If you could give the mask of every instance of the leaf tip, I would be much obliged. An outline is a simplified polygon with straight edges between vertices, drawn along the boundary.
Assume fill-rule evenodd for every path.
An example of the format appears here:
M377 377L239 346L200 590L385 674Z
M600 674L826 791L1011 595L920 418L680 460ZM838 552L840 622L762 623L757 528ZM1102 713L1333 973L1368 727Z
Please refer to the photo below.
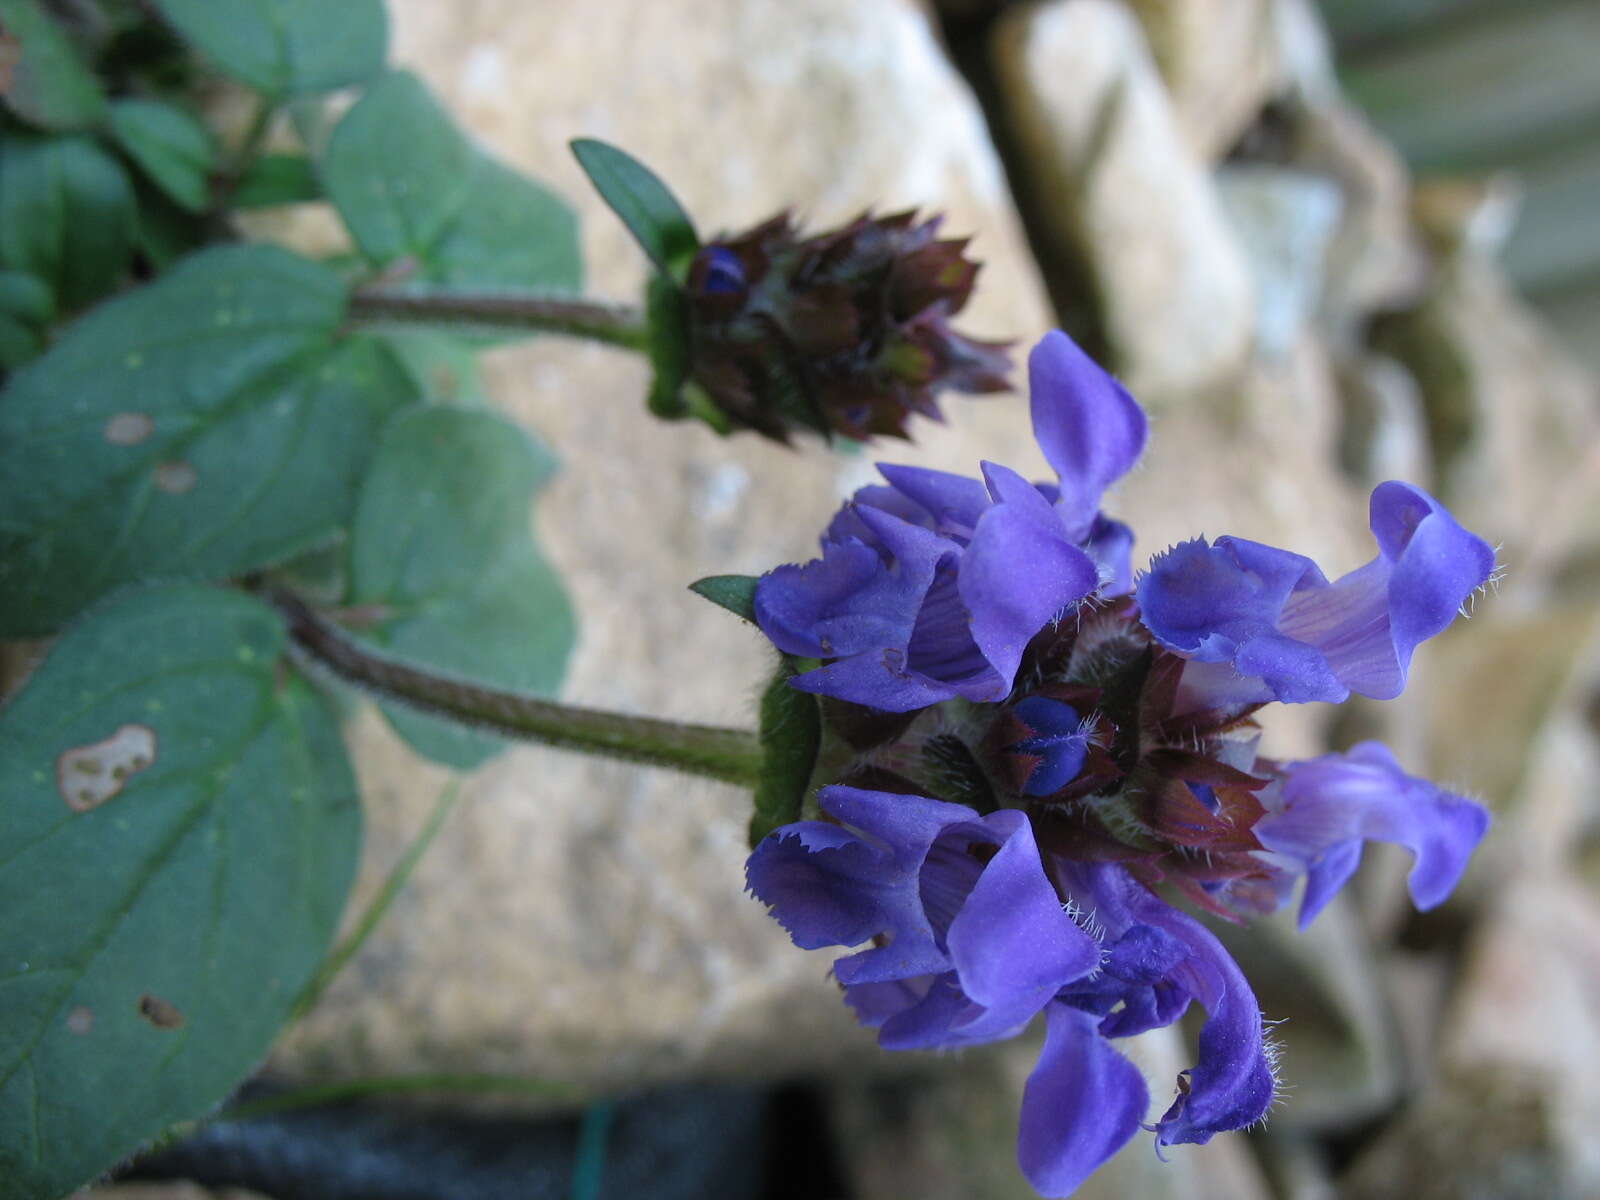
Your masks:
M752 624L756 624L754 601L757 577L732 574L708 576L689 584L690 590L713 603Z

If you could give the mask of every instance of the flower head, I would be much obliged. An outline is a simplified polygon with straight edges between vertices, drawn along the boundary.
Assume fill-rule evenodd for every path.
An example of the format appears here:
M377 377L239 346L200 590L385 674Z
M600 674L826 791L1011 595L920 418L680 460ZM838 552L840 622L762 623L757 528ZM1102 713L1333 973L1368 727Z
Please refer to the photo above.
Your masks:
M1145 419L1128 394L1059 332L1045 339L1030 357L1035 435L1058 473L1058 483L1036 486L1002 465L984 463L982 480L914 467L882 465L887 484L863 488L841 511L822 537L822 556L804 565L780 567L762 577L754 597L758 623L774 644L788 653L831 660L796 680L795 687L889 711L911 711L957 696L977 702L997 702L1010 693L1024 650L1036 633L1106 585L1113 592L1126 577L1131 534L1099 513L1101 492L1130 468L1144 446Z
M1493 552L1435 500L1408 484L1385 483L1373 492L1371 524L1378 556L1331 584L1309 558L1238 538L1189 541L1159 556L1133 587L1129 530L1100 511L1102 493L1137 460L1147 429L1136 403L1062 334L1052 334L1031 356L1033 430L1059 479L1038 485L987 462L980 480L905 467L882 467L888 485L862 489L828 527L818 560L769 572L755 589L756 620L780 650L823 660L792 686L904 717L865 721L851 705L823 705L825 735L839 739L846 776L886 790L822 789L822 819L780 827L750 857L749 884L803 947L873 945L834 963L848 1003L888 1048L951 1046L1006 1036L1043 1011L1046 1047L1024 1091L1018 1161L1041 1193L1065 1196L1144 1124L1162 1145L1200 1142L1261 1120L1274 1095L1273 1052L1248 980L1192 909L1237 923L1284 907L1304 880L1300 922L1309 922L1354 873L1366 841L1393 841L1413 851L1412 898L1426 909L1454 888L1489 821L1484 808L1408 773L1376 742L1300 763L1260 758L1254 712L1265 703L1398 695L1417 645L1442 630L1493 570ZM1206 1011L1194 1065L1179 1077L1171 1104L1149 1125L1147 1084L1112 1041L1170 1024L1197 1002Z
M785 442L796 429L852 437L903 436L913 413L940 419L935 397L943 389L979 394L1006 390L1010 361L1002 344L979 341L954 332L947 322L967 304L979 266L965 257L965 241L938 240L939 218L918 223L910 212L882 218L863 216L838 230L802 237L785 213L750 230L701 247L690 268L687 288L690 377L727 421Z

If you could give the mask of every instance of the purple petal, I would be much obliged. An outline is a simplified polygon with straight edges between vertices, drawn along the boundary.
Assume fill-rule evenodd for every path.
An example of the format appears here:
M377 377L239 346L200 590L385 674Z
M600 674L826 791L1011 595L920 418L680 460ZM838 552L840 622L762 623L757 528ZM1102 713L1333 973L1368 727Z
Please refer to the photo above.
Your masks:
M1136 587L1142 622L1161 643L1198 661L1230 661L1241 643L1275 632L1277 620L1291 594L1304 583L1323 580L1319 569L1306 557L1247 540L1223 537L1210 546L1203 537L1179 544L1156 556Z
M1006 837L998 852L989 860L948 931L947 945L964 993L987 1010L982 1029L997 1036L1029 1019L1064 985L1098 968L1101 947L1068 916L1045 874L1027 816L1016 810L1002 810L987 817L983 824Z
M1019 1165L1032 1186L1045 1196L1066 1197L1137 1132L1148 1108L1148 1092L1139 1070L1098 1034L1095 1017L1063 1004L1050 1004L1047 1009L1047 1037L1039 1061L1026 1084L1022 1103L1018 1148Z
M1345 754L1332 754L1284 767L1281 789L1263 796L1271 810L1253 828L1264 847L1302 862L1308 871L1308 885L1300 915L1301 927L1307 924L1357 868L1364 840L1390 841L1412 850L1415 860L1408 882L1415 904L1424 910L1439 904L1454 888L1489 824L1489 814L1481 805L1405 773L1386 746L1366 741Z
M1212 934L1190 916L1171 907L1114 864L1056 860L1056 874L1069 894L1104 925L1108 939L1119 939L1139 925L1148 925L1182 944L1187 952L1160 982L1168 988L1150 997L1151 1012L1177 1019L1192 996L1205 1006L1209 1015L1199 1037L1199 1058L1178 1098L1158 1125L1158 1143L1205 1142L1216 1132L1243 1127L1259 1120L1272 1100L1274 1081L1260 1010L1241 971ZM1172 946L1152 940L1147 966L1172 955ZM1133 1028L1152 1028L1135 1017ZM1068 998L1082 989L1068 989Z
M1484 584L1494 570L1494 552L1484 541L1462 528L1444 507L1416 487L1393 481L1377 486L1370 500L1370 525L1381 550L1378 557L1324 589L1293 597L1286 608L1279 626L1287 634L1318 647L1341 679L1353 690L1377 699L1392 699L1403 690L1414 647L1448 627L1471 592Z
M859 507L868 507L889 513L909 523L932 529L935 521L929 512L910 498L893 488L885 485L868 485L856 490L849 503L842 506L824 533L822 540L824 547L830 542L843 541L854 539L878 548L877 537L856 513Z
M982 482L967 476L918 467L880 463L877 468L897 491L931 514L936 531L964 542L970 538L978 520L990 504L990 497Z
M921 796L874 791L839 785L821 788L818 794L820 807L826 812L881 843L889 853L897 871L913 873L919 870L932 844L945 829L953 824L978 823L973 809Z
M1060 478L1059 510L1071 541L1079 542L1088 537L1105 490L1131 468L1143 450L1148 426L1141 408L1115 380L1088 357L1064 332L1054 331L1046 335L1029 355L1030 401L1035 439Z
M920 978L848 985L843 987L845 1001L855 1013L859 1023L868 1028L878 1028L897 1015L916 1006L925 998L933 977Z
M1109 598L1129 594L1134 587L1131 554L1134 538L1131 528L1124 523L1106 517L1102 514L1096 517L1083 548L1095 563L1099 572L1101 593Z
M957 560L953 556L943 561L923 599L907 648L905 667L911 674L946 684L951 688L949 695L960 694L977 701L1001 699L1010 690L1011 676L1001 676L974 638L976 618L964 598ZM970 560L971 550L961 559L963 565Z
M984 465L992 487L1006 499L990 508L980 520L959 567L959 593L970 615L971 637L1004 686L998 695L968 698L999 700L1009 691L1025 648L1035 634L1097 588L1099 574L1092 560L1064 536L1051 508L1035 489L1006 468Z
M1208 1016L1198 1038L1198 1059L1178 1097L1157 1125L1158 1144L1207 1143L1216 1133L1246 1127L1260 1120L1269 1108L1275 1091L1275 1081L1260 1009L1243 974L1215 937L1195 920L1152 897L1144 912L1151 924L1158 925L1187 944L1191 955L1174 970L1174 978L1205 1006Z
M880 876L887 856L838 826L821 822L803 822L782 827L761 841L746 864L747 887L769 909L799 947L810 950L835 945L854 947L883 930L884 916L880 902Z
M791 679L790 686L801 691L838 698L887 712L913 712L961 695L961 690L951 684L907 671L904 651L886 649L868 652L824 666Z
M771 641L786 653L810 657L846 656L871 648L904 643L909 638L917 601L927 585L916 568L896 573L888 570L875 549L859 542L827 544L823 557L801 565L783 565L760 577L755 591L756 622Z

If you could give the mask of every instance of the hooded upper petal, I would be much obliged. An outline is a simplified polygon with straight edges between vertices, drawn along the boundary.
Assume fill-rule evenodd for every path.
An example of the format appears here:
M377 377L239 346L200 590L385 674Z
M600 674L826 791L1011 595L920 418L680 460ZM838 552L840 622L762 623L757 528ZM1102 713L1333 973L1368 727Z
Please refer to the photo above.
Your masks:
M1029 356L1030 404L1035 438L1060 480L1060 499L1056 502L1069 539L1079 543L1089 536L1105 490L1132 467L1144 449L1148 430L1144 412L1123 387L1097 364L1063 331L1051 331L1038 343Z
M958 586L970 619L971 639L1009 690L1027 643L1042 628L1096 590L1099 570L1087 554L1067 539L1049 504L1033 486L1006 468L986 463L983 468L996 502L981 518L960 564Z

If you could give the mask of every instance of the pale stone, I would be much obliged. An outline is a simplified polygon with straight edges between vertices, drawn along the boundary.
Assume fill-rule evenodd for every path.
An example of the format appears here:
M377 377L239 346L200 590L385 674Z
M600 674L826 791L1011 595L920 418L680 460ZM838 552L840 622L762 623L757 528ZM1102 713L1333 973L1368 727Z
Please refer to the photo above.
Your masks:
M1575 1196L1600 1193L1600 1142L1593 1133L1600 1124L1600 1077L1593 1068L1600 1059L1600 1009L1595 1005L1594 984L1600 977L1600 906L1592 890L1567 876L1547 872L1499 889L1494 908L1470 953L1454 1010L1446 1026L1441 1054L1448 1070L1492 1069L1539 1078L1549 1103L1549 1133L1564 1186Z
M1279 359L1291 350L1320 303L1327 252L1342 210L1342 192L1331 180L1307 173L1260 164L1240 164L1222 168L1216 176L1223 208L1250 264L1257 298L1256 345L1260 354Z
M1419 296L1426 278L1426 260L1409 213L1410 176L1401 157L1355 108L1336 98L1317 103L1305 101L1294 119L1293 165L1327 175L1338 183L1344 195L1343 215L1327 254L1327 280L1322 312L1339 335L1352 338L1360 321L1373 310L1403 305Z
M1415 378L1401 363L1383 354L1357 354L1340 363L1338 376L1344 415L1339 452L1341 465L1354 477L1371 486L1389 479L1420 481L1431 479L1433 468L1423 401Z
M465 798L383 925L310 1019L288 1037L273 1063L284 1074L330 1076L433 1070L512 1072L604 1090L710 1070L796 1071L856 1057L871 1046L827 978L828 954L801 954L742 887L748 796L737 789L528 747L508 752L465 781ZM985 271L961 329L1032 343L1050 322L979 108L940 50L921 8L907 0L665 0L542 7L536 18L520 0L393 3L395 57L421 74L445 106L497 156L557 188L579 209L593 295L636 298L646 277L643 254L583 179L565 144L578 135L611 139L660 171L706 231L746 227L791 204L811 226L912 205L945 211L950 234L971 234ZM575 703L746 727L772 653L755 632L685 590L699 575L760 570L815 553L815 537L867 463L809 445L796 454L750 437L722 440L700 425L663 426L645 415L646 364L609 348L549 339L494 352L484 365L491 400L555 448L565 465L538 503L535 527L582 613L582 631L563 696ZM370 829L354 908L368 900L449 777L409 755L369 712L354 729ZM1043 473L1021 400L950 398L948 426L923 425L917 448L885 447L885 456L971 472L982 457Z
M1058 2L1008 11L997 26L993 51L1006 111L1055 250L1081 262L1093 287L1118 370L1145 402L1159 405L1194 392L1225 387L1236 379L1251 346L1255 302L1248 267L1223 215L1211 180L1184 137L1137 23L1124 6L1111 0Z
M1220 159L1258 115L1282 80L1276 8L1273 0L1129 0L1144 28L1156 61L1169 88L1177 121L1191 147L1208 163Z

